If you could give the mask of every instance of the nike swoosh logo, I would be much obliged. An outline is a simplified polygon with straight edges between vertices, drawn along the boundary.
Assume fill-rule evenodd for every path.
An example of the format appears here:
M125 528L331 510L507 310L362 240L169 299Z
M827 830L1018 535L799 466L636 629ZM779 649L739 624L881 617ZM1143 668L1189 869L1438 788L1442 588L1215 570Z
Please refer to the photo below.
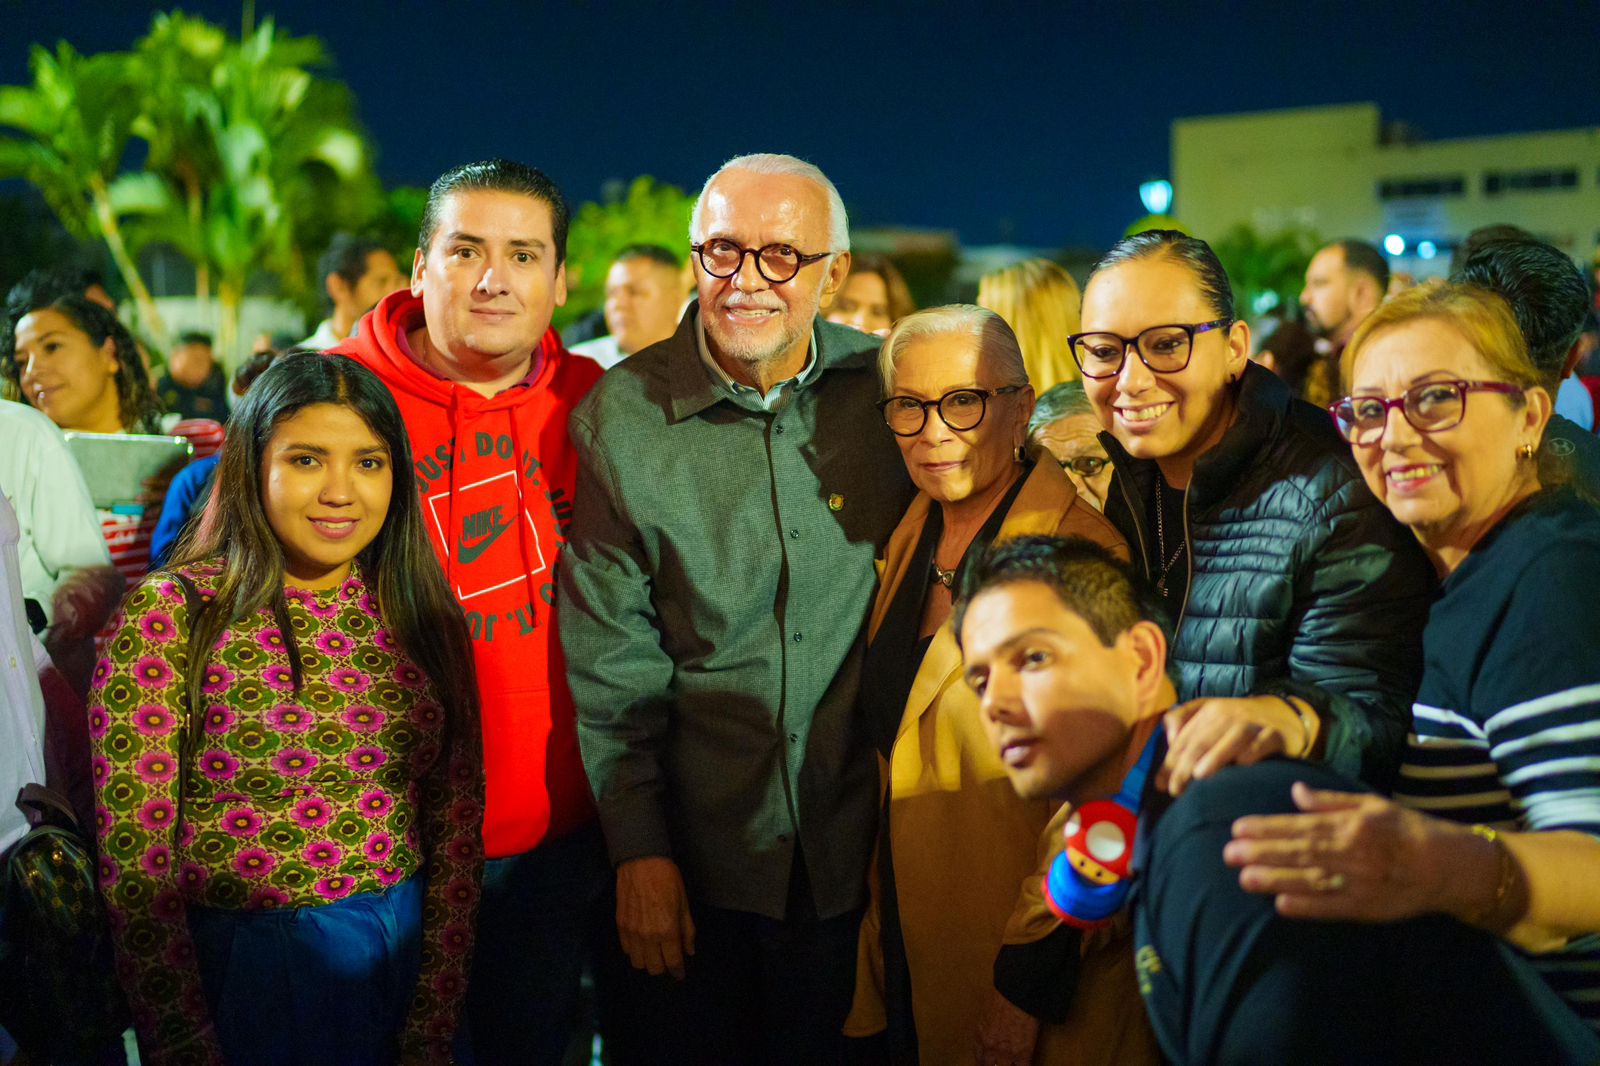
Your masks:
M472 545L466 544L464 538L458 539L457 548L457 561L463 565L468 565L475 561L486 550L507 530L511 528L514 522L507 522L493 527L482 540Z

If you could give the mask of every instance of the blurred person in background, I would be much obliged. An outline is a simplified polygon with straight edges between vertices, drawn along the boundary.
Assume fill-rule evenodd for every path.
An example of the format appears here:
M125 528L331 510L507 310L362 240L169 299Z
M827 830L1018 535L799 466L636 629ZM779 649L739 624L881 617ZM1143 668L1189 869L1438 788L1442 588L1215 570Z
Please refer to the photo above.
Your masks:
M66 267L49 269L41 268L30 271L9 291L6 301L6 318L11 321L32 309L45 306L64 296L81 296L117 315L118 309L106 286L104 275L98 269ZM145 340L128 325L129 332L133 335L146 376L154 383L156 374Z
M1297 397L1322 407L1332 400L1331 395L1307 394L1308 386L1319 386L1325 394L1327 383L1319 377L1313 378L1312 373L1318 358L1313 337L1305 327L1291 318L1284 317L1278 320L1257 344L1253 359L1275 373Z
M381 298L406 284L392 253L377 240L342 232L335 234L318 263L318 271L331 306L331 313L299 346L319 350L331 348L350 337L359 319L374 307Z
M1029 440L1044 449L1062 466L1084 500L1103 513L1113 472L1110 460L1099 438L1102 429L1097 415L1086 394L1081 380L1058 383L1039 397L1028 425Z
M52 269L40 268L30 271L9 291L6 300L8 316L16 307L18 316L29 309L47 304L62 296L77 295L84 297L115 313L116 305L106 287L104 276L100 271L90 268L65 267Z
M92 667L92 640L120 601L126 587L111 561L88 488L58 429L46 416L26 405L0 399L0 491L10 498L18 523L17 547L21 588L31 629L41 635L41 640L80 697L86 693ZM8 803L14 793L0 796L0 803Z
M1279 754L1322 761L1383 788L1399 764L1418 678L1421 631L1435 582L1421 550L1371 494L1325 413L1293 397L1280 378L1249 360L1250 327L1237 318L1228 277L1209 244L1176 231L1153 230L1120 240L1092 269L1084 300L1084 332L1070 338L1088 395L1108 432L1101 436L1115 467L1106 513L1121 531L1176 622L1172 656L1182 705L1167 720L1172 742L1157 782L1174 793L1229 764Z
M1061 835L1045 833L1058 804L1045 797L1020 799L1007 783L1005 763L984 735L975 693L962 681L962 658L949 618L962 572L994 542L1036 532L1086 538L1126 558L1124 539L1099 512L1082 501L1054 458L1026 447L1033 398L1015 335L999 315L977 306L957 305L920 311L895 324L879 355L880 409L918 494L886 544L881 582L871 611L858 712L879 755L882 792L875 889L862 925L856 996L846 1033L860 1037L883 1031L889 1062L911 1066L966 1066L971 1063L1128 1063L1155 1060L1142 1019L1105 1017L1105 972L1117 973L1116 989L1133 989L1132 950L1127 938L1090 954L1074 1015L1067 1011L1085 942L1051 913L1039 888Z
M298 346L290 343L282 347L272 346L256 350L235 370L231 384L231 391L236 400L245 395L255 380L281 355L296 352L322 350L309 346ZM285 334L278 334L275 340L285 338Z
M1337 388L1339 355L1362 321L1385 300L1390 284L1390 267L1382 252L1371 244L1351 237L1328 244L1315 254L1308 265L1300 300L1306 329L1315 337L1320 359L1311 367L1301 394L1318 407L1328 403Z
M1470 235L1467 243L1472 245L1450 280L1477 286L1499 295L1508 304L1546 392L1555 398L1555 408L1545 428L1540 453L1541 476L1547 484L1571 484L1591 500L1600 502L1600 439L1591 431L1594 406L1587 390L1573 373L1586 351L1585 328L1591 317L1587 287L1578 267L1564 252L1530 237L1476 241ZM1589 415L1589 426L1576 416Z
M155 388L166 412L176 413L186 419L202 418L225 422L228 416L227 375L216 361L212 336L202 332L192 331L182 334L169 352L166 366L158 375Z
M1025 261L990 273L980 279L976 303L998 313L1010 325L1020 342L1030 382L1041 394L1061 382L1078 377L1066 339L1079 329L1081 297L1077 284L1064 268L1048 260L1038 259Z
M655 244L635 244L624 248L613 261L607 273L603 311L608 334L572 346L569 351L595 360L604 368L608 368L630 355L671 336L677 326L688 297L688 287L682 261L670 250Z
M903 277L888 256L867 252L854 255L849 276L822 315L826 320L884 337L894 324L917 309Z
M0 338L0 386L10 398L24 398L64 430L104 434L169 434L184 437L193 445L195 458L211 455L220 447L224 434L221 424L210 419L182 420L176 415L163 415L161 402L146 375L133 338L109 310L80 296L65 296L38 307L23 309L13 306ZM140 497L142 506L135 515L100 509L101 530L114 564L131 586L148 570L151 536L159 516L166 485L128 486L128 498Z

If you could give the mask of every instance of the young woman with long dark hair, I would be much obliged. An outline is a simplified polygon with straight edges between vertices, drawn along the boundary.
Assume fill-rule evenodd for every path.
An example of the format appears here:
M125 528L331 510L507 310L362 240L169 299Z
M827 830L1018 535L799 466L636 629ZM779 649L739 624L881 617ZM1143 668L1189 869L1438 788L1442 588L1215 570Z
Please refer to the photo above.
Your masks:
M482 865L480 832L483 786L475 685L466 624L425 537L404 424L389 393L373 374L343 356L288 356L266 371L236 411L207 514L168 570L149 575L132 593L97 671L91 710L104 894L112 913L121 969L146 1062L409 1062L446 1055L464 993Z

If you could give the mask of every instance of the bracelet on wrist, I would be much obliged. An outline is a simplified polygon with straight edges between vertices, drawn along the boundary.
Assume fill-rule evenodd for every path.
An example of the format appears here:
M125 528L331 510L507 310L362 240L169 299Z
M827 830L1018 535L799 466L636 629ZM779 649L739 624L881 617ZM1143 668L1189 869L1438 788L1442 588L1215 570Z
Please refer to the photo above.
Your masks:
M1504 910L1515 886L1517 875L1516 862L1502 840L1498 831L1486 825L1474 824L1469 827L1471 833L1488 842L1494 847L1497 854L1497 881L1493 897L1487 904L1463 917L1465 923L1482 928L1494 928L1504 920Z

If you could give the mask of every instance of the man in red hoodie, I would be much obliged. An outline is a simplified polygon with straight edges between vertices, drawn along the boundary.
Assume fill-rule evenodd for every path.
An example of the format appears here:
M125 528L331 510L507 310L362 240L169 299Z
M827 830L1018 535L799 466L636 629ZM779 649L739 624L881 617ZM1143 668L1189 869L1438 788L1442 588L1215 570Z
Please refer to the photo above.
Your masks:
M567 416L602 373L597 363L567 352L550 324L553 310L567 299L564 259L569 213L559 188L537 169L500 159L456 167L433 183L422 220L409 291L392 292L361 320L355 337L332 350L363 362L390 387L409 427L416 482L435 549L470 623L481 702L487 795L482 834L487 858L466 1022L477 1063L559 1061L574 1024L586 913L610 874L576 740L573 705L555 625L555 564L570 518L577 460L567 437Z

